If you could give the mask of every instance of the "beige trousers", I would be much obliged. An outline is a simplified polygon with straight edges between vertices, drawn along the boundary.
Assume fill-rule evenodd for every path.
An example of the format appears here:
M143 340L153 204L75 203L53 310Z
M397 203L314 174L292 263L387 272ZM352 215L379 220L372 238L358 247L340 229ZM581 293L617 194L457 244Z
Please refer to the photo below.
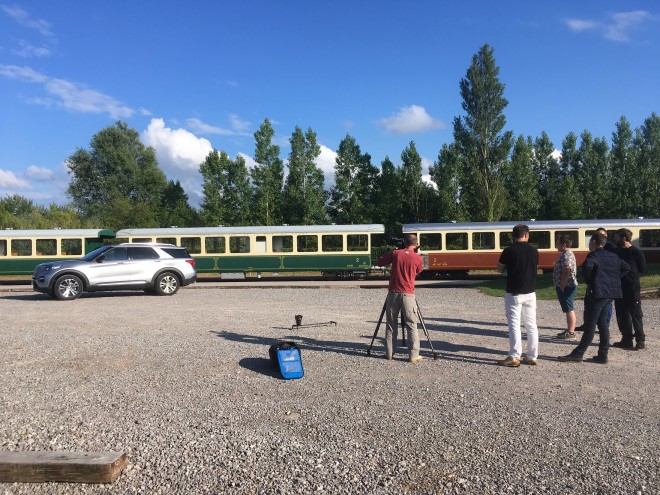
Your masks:
M399 313L402 313L403 326L406 332L406 340L410 359L419 356L420 344L417 327L418 313L415 296L414 294L409 294L389 292L386 301L386 313L387 319L385 339L386 351L387 358L391 358L394 354L398 332L398 325Z

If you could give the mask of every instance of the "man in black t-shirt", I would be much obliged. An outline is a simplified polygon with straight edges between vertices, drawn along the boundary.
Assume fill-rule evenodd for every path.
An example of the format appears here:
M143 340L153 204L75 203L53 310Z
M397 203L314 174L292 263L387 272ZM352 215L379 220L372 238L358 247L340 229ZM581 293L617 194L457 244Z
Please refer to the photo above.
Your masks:
M536 322L536 280L539 256L537 249L528 243L529 237L529 229L527 225L519 224L513 228L514 243L503 251L497 264L498 269L502 272L506 269L506 283L505 308L508 324L510 349L506 359L498 361L499 365L509 367L517 367L521 364L522 349L521 320L525 327L527 335L527 355L522 360L525 364L536 365L538 354L538 330Z

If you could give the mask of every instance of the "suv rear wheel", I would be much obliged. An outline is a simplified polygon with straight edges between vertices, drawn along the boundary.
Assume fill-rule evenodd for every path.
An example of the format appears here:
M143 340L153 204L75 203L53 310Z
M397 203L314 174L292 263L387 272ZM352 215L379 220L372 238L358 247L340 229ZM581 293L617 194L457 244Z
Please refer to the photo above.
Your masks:
M174 295L178 290L180 285L179 280L176 275L170 272L166 272L157 276L155 286L155 291L160 295Z
M80 278L74 275L64 275L56 280L52 292L55 298L61 300L73 300L79 297L83 290L83 284Z

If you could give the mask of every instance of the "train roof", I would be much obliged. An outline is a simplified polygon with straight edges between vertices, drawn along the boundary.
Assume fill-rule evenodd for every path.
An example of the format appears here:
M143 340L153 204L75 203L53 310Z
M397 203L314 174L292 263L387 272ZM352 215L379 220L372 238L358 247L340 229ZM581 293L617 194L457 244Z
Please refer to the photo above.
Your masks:
M615 219L593 220L538 220L497 222L431 223L404 224L402 229L402 233L415 232L446 231L485 230L492 230L511 229L521 223L526 224L531 230L548 229L553 229L568 230L578 228L599 228L650 227L660 227L660 219Z
M0 238L15 238L38 237L73 237L96 238L114 238L115 235L114 231L107 229L32 229L28 230L8 229L2 229L0 232Z
M384 233L384 225L380 224L359 224L357 225L335 225L259 226L213 227L200 227L180 228L176 227L164 228L144 228L122 229L117 232L117 237L150 236L170 236L195 235L261 234L300 234L323 233Z

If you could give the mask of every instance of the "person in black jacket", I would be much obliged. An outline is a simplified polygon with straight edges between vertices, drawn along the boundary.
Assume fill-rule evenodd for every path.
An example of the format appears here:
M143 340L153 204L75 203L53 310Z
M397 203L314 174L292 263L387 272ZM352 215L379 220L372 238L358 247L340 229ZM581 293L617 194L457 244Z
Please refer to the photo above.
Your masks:
M631 245L632 233L629 229L622 228L615 233L615 241L618 246L617 255L628 264L631 270L622 280L622 289L623 297L615 301L617 323L622 336L621 341L612 345L616 347L633 350L641 350L645 348L645 337L643 327L643 314L641 305L640 284L640 275L646 270L646 260L642 251L638 247ZM633 347L633 336L636 342L636 347Z
M614 299L622 298L621 278L630 271L629 265L615 254L604 249L607 239L602 233L596 233L591 237L589 247L590 251L582 267L583 276L588 286L584 302L584 333L578 346L568 356L560 356L557 360L565 362L582 362L584 354L594 338L596 326L598 326L600 334L599 350L593 361L600 364L606 364L608 360L609 334L608 308Z

